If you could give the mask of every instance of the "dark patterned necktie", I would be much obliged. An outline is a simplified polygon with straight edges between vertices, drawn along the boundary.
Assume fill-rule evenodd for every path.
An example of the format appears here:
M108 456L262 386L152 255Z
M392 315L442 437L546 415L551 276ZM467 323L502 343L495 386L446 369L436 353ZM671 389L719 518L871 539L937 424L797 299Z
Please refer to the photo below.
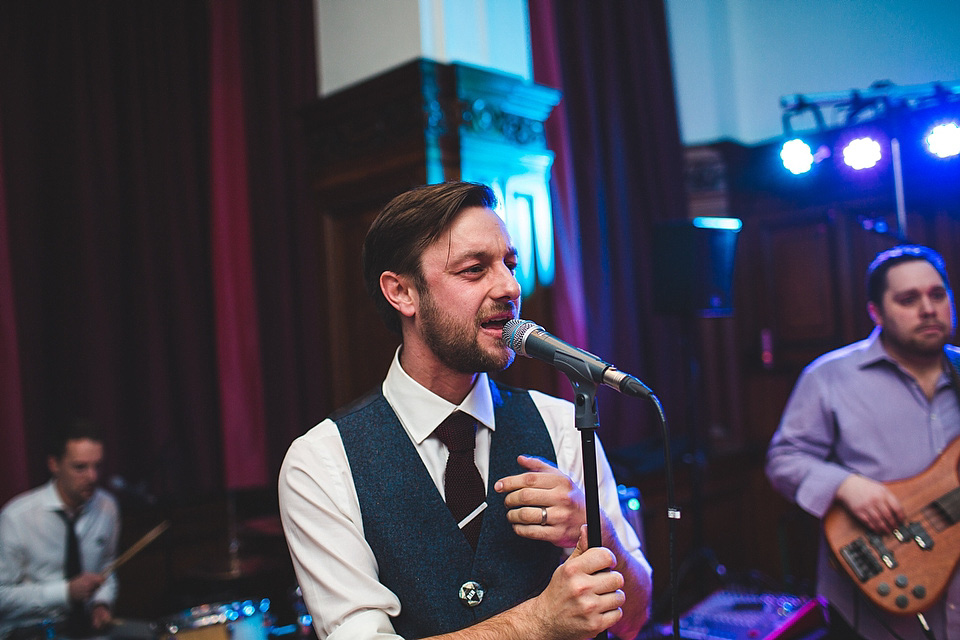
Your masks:
M477 426L476 421L468 414L457 411L444 420L435 432L449 451L444 477L444 487L446 502L451 512L471 546L475 549L478 542L482 520L482 510L477 509L484 503L486 493L482 479L475 463L475 437Z

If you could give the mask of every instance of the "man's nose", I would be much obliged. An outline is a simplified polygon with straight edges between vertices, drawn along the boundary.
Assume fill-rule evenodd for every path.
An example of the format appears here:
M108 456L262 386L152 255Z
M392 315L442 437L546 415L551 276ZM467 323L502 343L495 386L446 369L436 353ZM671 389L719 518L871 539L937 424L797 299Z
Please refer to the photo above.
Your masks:
M505 264L498 271L498 280L495 288L493 298L515 300L521 296L521 287L514 273Z

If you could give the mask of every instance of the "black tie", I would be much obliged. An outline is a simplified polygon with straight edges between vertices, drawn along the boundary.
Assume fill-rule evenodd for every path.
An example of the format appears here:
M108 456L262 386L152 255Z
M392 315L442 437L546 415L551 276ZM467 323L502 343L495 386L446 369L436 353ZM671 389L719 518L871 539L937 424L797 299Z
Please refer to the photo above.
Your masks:
M68 581L81 573L81 559L78 539L75 528L76 516L72 517L64 511L59 512L66 525L66 546L64 566L64 577ZM86 619L83 602L70 601L70 610L67 621L67 631L75 634L80 632L86 627Z
M447 505L471 546L475 549L478 542L482 520L482 511L477 512L468 522L463 523L485 500L485 487L474 460L476 422L470 415L456 410L434 431L449 450L449 454L444 475L444 488Z
M66 526L66 551L64 567L64 576L68 581L81 573L80 555L79 544L76 533L75 528L76 517L72 517L65 512L61 511L60 514L64 521Z

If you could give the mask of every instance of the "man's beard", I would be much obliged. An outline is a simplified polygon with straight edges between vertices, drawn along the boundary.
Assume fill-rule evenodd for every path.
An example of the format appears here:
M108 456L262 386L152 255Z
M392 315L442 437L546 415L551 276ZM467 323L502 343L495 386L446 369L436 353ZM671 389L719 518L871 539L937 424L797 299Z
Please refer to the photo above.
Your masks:
M435 355L447 366L456 371L464 373L494 372L503 370L511 365L515 357L514 351L506 348L506 343L501 339L497 342L504 350L493 353L483 350L478 342L478 337L482 317L501 312L514 313L513 304L499 305L491 310L482 310L470 326L458 324L440 310L427 289L421 294L420 319L423 340Z
M954 334L950 327L943 325L943 332L939 338L927 340L912 335L908 336L902 336L892 331L884 331L884 337L887 343L893 345L893 348L901 353L922 357L933 356L942 353L944 347Z

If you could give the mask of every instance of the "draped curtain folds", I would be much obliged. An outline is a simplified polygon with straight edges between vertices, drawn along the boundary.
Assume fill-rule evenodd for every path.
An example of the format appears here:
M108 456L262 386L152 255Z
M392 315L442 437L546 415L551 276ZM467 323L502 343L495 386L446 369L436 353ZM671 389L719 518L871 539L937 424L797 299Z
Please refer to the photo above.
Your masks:
M547 123L548 144L557 154L553 177L555 222L559 256L578 255L567 247L578 244L579 264L559 266L556 314L562 338L580 341L588 349L649 383L663 400L669 414L680 413L683 371L677 355L680 337L671 322L653 313L650 253L652 229L655 221L686 216L682 152L672 78L665 11L662 0L635 2L565 2L561 0L529 0L535 81L562 89L564 98ZM638 420L637 400L606 393L600 405L601 431L607 447L632 444L646 436L656 425Z
M7 455L0 459L0 487L25 487L28 477L26 459L23 453L26 449L26 434L24 429L19 352L10 265L11 265L3 166L3 159L0 155L0 364L0 399L0 433L4 434ZM0 503L10 496L0 495ZM12 457L9 452L20 452Z
M0 182L7 190L0 194L0 257L0 288L0 380L4 397L0 413L8 446L0 450L0 466L13 478L0 487L0 502L46 477L42 443L54 426L77 416L101 422L107 439L106 474L146 483L153 493L194 495L269 483L289 442L331 409L314 389L323 388L323 349L309 328L320 313L313 273L318 270L315 224L303 180L298 110L316 97L311 0L272 3L235 0L201 3L192 0L71 2L14 0L0 5ZM305 354L292 345L308 345L314 352ZM15 407L17 385L22 411Z
M215 323L222 437L227 487L232 488L265 486L267 480L266 439L255 287L254 286L246 139L244 128L244 111L238 0L223 0L212 5L211 79L212 249Z

